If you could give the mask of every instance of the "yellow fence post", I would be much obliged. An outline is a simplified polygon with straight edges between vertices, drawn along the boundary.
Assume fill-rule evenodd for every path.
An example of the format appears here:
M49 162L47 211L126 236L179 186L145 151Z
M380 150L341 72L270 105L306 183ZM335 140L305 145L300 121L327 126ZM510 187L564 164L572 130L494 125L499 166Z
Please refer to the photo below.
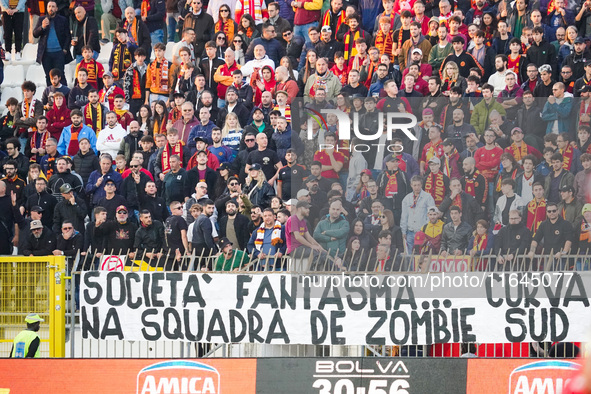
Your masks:
M66 261L64 256L39 256L35 257L17 256L1 256L0 264L0 357L7 357L12 345L13 338L25 327L24 317L31 312L39 313L46 321L41 327L40 333L42 340L42 357L65 357L65 273Z

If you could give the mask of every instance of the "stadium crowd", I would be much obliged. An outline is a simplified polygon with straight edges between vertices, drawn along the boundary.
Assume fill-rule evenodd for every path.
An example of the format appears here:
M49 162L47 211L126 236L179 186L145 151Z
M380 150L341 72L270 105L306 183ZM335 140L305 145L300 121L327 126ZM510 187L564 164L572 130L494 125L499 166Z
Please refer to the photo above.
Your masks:
M521 255L550 254L564 265L576 264L561 257L591 250L591 204L587 204L591 161L591 59L587 38L591 33L591 1L490 1L354 1L174 0L108 0L38 1L2 1L5 58L20 61L25 32L21 29L27 7L29 16L28 41L38 43L37 62L43 65L48 82L41 99L34 98L38 87L28 80L22 84L23 102L5 96L7 112L0 120L1 163L0 204L0 253L4 254L43 255L90 256L88 269L104 254L122 254L170 269L184 269L182 255L219 256L207 269L234 270L258 257L260 269L281 269L282 256L311 256L334 267L355 270L387 270L400 268L400 254L495 255L506 268ZM349 114L361 133L376 136L375 142L405 147L394 152L383 149L355 149L364 141L340 139L337 116L328 114L325 122L308 121L323 109L339 109ZM413 138L398 129L391 139L381 128L379 112L412 113L420 121L411 129ZM75 86L65 86L65 64L75 62ZM103 45L114 43L108 65L96 61Z

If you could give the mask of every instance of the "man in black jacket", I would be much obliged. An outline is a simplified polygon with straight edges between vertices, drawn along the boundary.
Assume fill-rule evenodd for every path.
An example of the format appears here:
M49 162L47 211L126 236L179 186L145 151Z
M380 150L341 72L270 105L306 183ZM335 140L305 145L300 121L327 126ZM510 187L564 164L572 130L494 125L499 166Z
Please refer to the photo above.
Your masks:
M520 210L510 210L509 215L509 225L502 227L499 232L495 237L494 254L498 256L497 261L497 269L502 270L514 270L521 269L519 266L515 267L514 264L520 262L520 258L526 251L531 242L531 233L522 220L522 214Z
M330 26L326 25L321 27L321 38L319 42L315 46L317 52L319 57L323 57L329 59L329 67L334 66L334 56L336 52L345 50L343 44L335 40L333 37L332 31Z
M78 6L74 11L75 19L73 22L72 35L72 44L75 60L82 59L82 47L89 45L97 55L100 51L98 23L95 18L87 15L86 11L82 6Z
M35 181L35 185L36 193L29 196L25 204L25 211L29 213L35 211L44 213L43 217L40 219L45 226L52 228L53 226L53 218L54 210L57 204L57 199L51 194L47 192L46 187L47 183L45 179L41 178L37 178Z
M557 80L557 55L555 47L547 41L545 40L543 27L539 26L533 27L533 37L534 41L531 46L527 51L527 57L529 61L537 66L538 68L545 64L551 65L553 72L553 79Z
M157 196L157 189L155 183L152 181L147 182L143 193L139 193L140 211L148 211L155 220L162 222L170 215L167 207L165 202L163 198Z
M23 243L23 248L20 254L24 256L47 256L52 254L55 249L56 243L56 239L54 233L48 228L43 226L40 220L33 220L30 225L30 233Z
M151 181L150 177L140 170L141 166L140 162L133 158L130 164L131 172L122 182L120 188L120 193L127 201L127 207L131 212L137 223L137 216L134 211L139 211L139 195L143 194L147 183Z
M244 104L238 102L239 94L238 90L234 86L230 86L226 92L226 99L225 106L219 111L218 118L218 126L223 129L225 121L227 114L231 112L235 113L238 117L240 124L247 124L250 114L250 112Z
M164 261L166 254L164 247L165 236L164 231L164 225L158 220L152 220L152 216L148 210L142 210L140 214L140 226L137 231L135 236L134 247L137 253L136 258L142 259L147 262L152 266L162 265Z
M164 29L165 25L164 21L166 16L166 9L165 0L150 0L148 8L147 13L141 17L143 22L145 23L149 30L152 44L160 43L164 43Z
M249 219L245 216L238 212L238 207L235 200L229 199L225 204L225 209L226 215L222 216L218 223L220 228L219 233L220 238L227 237L234 244L238 245L240 250L245 250L249 239L248 232L243 230L249 225Z
M107 220L114 220L117 207L122 206L127 206L127 201L124 197L119 194L116 194L117 189L114 179L107 179L105 182L105 189L106 195L97 202L96 206L100 206L104 207L107 211Z
M33 32L33 37L39 38L37 57L36 62L42 64L45 73L47 86L50 86L50 80L49 73L51 69L58 68L64 76L65 64L70 62L72 59L70 52L71 38L69 23L66 17L57 14L58 7L55 0L50 0L47 4L47 15L39 18L36 26ZM50 52L48 46L49 37L56 37L60 50Z
M185 7L181 12L178 23L179 29L179 36L182 36L182 32L187 28L192 28L195 32L195 39L194 44L196 57L201 57L204 51L205 43L211 40L214 32L214 21L211 15L207 14L202 8L203 4L202 0L187 0Z
M63 200L58 203L55 208L53 220L53 229L55 233L59 232L64 221L71 221L76 229L84 229L84 220L87 214L86 205L83 200L83 199L74 195L74 191L70 184L63 184L59 190Z
M52 252L54 256L66 256L69 269L70 271L77 253L82 250L84 243L83 235L73 227L73 223L68 221L64 221L61 228L62 232L58 235L55 248Z
M128 33L129 42L134 43L138 47L143 48L146 54L150 54L152 47L150 33L148 28L141 18L137 18L133 7L127 7L124 12L125 18L121 23L119 27L126 29Z
M241 146L239 153L232 163L232 168L236 174L238 174L240 182L244 183L247 175L245 170L246 166L247 159L249 154L257 149L256 141L256 137L257 131L244 131L244 142L246 147L244 150ZM249 125L247 128L251 126Z
M108 253L117 254L121 255L126 254L132 260L135 256L135 251L133 250L136 233L138 228L136 224L129 220L128 209L124 206L119 206L116 210L116 220L109 220L101 224L97 230L97 233L105 235L105 248Z

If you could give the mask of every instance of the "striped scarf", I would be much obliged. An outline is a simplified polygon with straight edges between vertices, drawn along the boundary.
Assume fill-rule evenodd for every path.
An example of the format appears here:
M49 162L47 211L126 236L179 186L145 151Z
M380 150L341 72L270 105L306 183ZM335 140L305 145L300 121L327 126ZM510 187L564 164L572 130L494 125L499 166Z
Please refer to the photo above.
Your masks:
M534 199L528 203L527 208L527 227L532 233L534 236L536 232L541 223L546 219L546 201L547 200L543 199L538 203L536 199Z
M276 221L273 227L271 237L271 245L276 246L284 241L281 238L281 223L278 221ZM257 229L257 233L255 241L254 240L255 248L260 252L263 244L266 229L263 222L260 227Z
M221 31L226 35L227 41L228 43L232 43L233 39L235 35L235 28L234 21L231 19L226 20L226 22L223 22L221 18L215 25L215 32L217 33Z
M333 35L336 39L336 33L341 25L345 22L346 18L345 12L342 10L338 12L336 24ZM331 24L332 20L332 12L330 9L325 12L322 22L322 27L324 26L328 26L332 28Z
M387 54L390 56L390 60L392 63L394 59L392 51L393 43L393 38L392 31L385 33L380 29L376 36L374 45L379 51L380 55Z
M357 50L355 42L360 36L360 32L359 30L355 32L349 31L345 37L345 50L344 54L345 62L357 55ZM365 39L365 32L361 31L361 37Z

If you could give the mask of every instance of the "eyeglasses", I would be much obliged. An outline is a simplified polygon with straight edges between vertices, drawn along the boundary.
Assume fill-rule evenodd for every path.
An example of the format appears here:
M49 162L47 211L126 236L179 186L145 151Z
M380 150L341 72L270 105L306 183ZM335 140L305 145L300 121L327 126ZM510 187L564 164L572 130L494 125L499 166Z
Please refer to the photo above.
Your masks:
M284 37L289 36L293 33L291 32L284 32L283 35Z
M253 142L256 140L254 139L245 139L245 142Z
M232 182L234 183L230 183L229 186L236 186L239 184L236 182Z
M138 168L141 166L137 165L131 165L131 168Z
M218 38L217 36L217 40L224 40L225 42L225 38L223 36L219 36Z
M126 214L129 212L125 211L121 210L122 211L118 211L117 214Z
M237 39L233 40L234 43L241 43L244 41Z
M183 208L180 206L176 206L178 207L170 208L174 210L179 210Z
M74 228L72 227L62 227L62 230L67 231L67 230L71 230Z
M222 9L221 11L220 9L220 13L229 13L230 11L226 9Z
M564 70L566 71L561 71L562 74L571 74L572 72L573 71Z
M556 213L557 211L557 209L552 209L554 210L547 210L547 213Z

